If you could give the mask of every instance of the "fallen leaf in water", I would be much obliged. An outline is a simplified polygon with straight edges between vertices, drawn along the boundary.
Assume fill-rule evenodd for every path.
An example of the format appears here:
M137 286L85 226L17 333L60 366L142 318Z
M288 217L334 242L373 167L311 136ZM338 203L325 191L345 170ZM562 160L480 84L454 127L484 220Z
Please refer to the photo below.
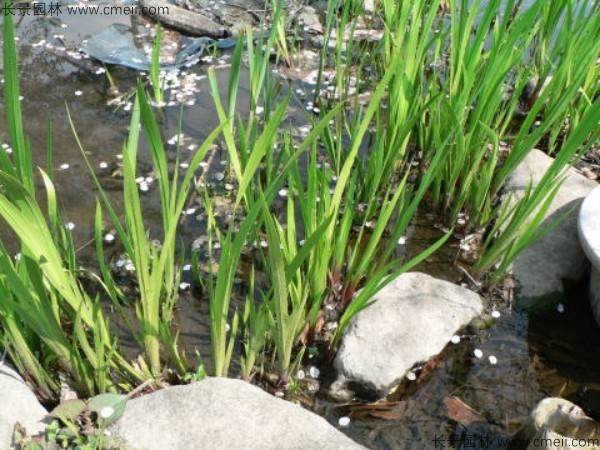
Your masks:
M392 421L393 420L402 420L410 408L414 403L414 401L408 400L406 401L383 402L366 404L351 404L346 406L352 419L373 418Z
M439 361L435 358L432 358L424 365L420 373L419 372L418 381L422 381L432 373L435 368L436 368Z
M466 427L476 422L484 421L481 415L470 406L456 396L452 396L444 398L444 403L447 409L447 415L453 420Z

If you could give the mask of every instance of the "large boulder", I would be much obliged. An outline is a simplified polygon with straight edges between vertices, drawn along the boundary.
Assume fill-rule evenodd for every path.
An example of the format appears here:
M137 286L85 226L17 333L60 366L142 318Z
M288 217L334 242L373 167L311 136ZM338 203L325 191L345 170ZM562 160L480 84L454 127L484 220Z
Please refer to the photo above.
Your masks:
M358 449L363 448L348 438L322 418L292 403L279 399L244 381L222 378L209 378L190 385L173 387L129 401L123 415L111 429L113 435L124 439L127 443L135 448L150 450L194 450L199 448L216 449L304 449L308 448L331 449Z
M43 433L48 424L47 419L48 414L46 410L38 401L36 397L17 372L5 364L0 364L0 449L13 448L12 441L13 431L16 424L18 422L25 427L29 435L35 435Z
M481 299L476 293L451 283L417 272L405 273L389 284L374 297L375 303L357 314L348 327L342 340L334 365L341 377L354 384L358 383L367 394L374 394L379 397L384 396L399 382L416 363L423 362L440 353L456 332L481 313L483 308Z
M512 271L520 286L517 296L523 306L527 307L547 301L553 301L563 296L565 288L564 282L577 282L584 276L590 264L579 244L577 218L581 200L589 194L598 184L580 174L574 169L569 169L566 177L548 211L543 225L550 223L556 218L573 209L558 225L522 251L516 258L513 264ZM510 194L509 201L514 204L523 197L529 185L536 187L554 160L540 150L533 150L525 158L506 182L506 193Z
M579 216L579 236L582 248L590 261L592 265L592 270L590 286L590 295L593 311L597 322L600 324L600 186L595 188L582 204Z

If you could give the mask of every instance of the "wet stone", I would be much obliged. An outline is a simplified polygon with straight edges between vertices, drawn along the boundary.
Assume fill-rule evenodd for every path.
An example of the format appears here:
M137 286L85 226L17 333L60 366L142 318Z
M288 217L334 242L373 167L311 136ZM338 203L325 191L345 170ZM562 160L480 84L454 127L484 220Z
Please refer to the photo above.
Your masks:
M517 256L513 264L512 271L520 286L517 292L517 299L521 306L528 308L537 308L549 303L555 303L563 297L565 292L565 282L578 282L586 273L589 267L589 262L579 244L577 218L581 201L599 184L579 174L575 169L569 169L565 181L561 186L548 211L542 226L547 225L565 213L570 212L559 224L525 249ZM535 188L554 160L540 150L533 150L514 171L506 184L506 193L511 195L509 201L512 207L524 195L530 185Z
M346 378L353 389L361 387L361 394L371 397L384 397L406 375L415 364L427 361L442 351L456 333L483 312L482 299L472 291L418 272L405 273L389 284L376 295L374 304L360 312L348 326L334 363L336 369L340 375Z

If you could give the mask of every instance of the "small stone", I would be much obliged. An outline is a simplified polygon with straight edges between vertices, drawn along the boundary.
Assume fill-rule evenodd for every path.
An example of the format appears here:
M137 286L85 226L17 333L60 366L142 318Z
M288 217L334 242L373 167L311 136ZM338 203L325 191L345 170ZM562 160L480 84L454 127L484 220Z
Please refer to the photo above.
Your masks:
M78 90L74 92L75 96L79 96L83 95L83 92L79 90Z
M110 243L114 242L115 238L115 236L111 233L107 233L104 237L104 241L108 243Z
M102 169L107 169L108 167L108 163L104 162L100 162L99 166L101 170Z
M280 189L278 193L280 197L286 197L288 193L289 192L285 189Z
M180 290L184 291L189 290L190 286L191 286L190 283L186 282L181 282L179 286Z
M565 308L564 304L560 303L559 303L556 308L556 311L561 314L563 314L565 312Z
M69 169L70 165L68 163L64 163L60 165L60 168L61 170L65 170Z
M185 264L182 269L184 271L190 271L192 267L191 264Z
M495 310L491 312L491 315L492 317L497 319L498 318L502 315L501 314L499 311Z
M297 373L297 379L301 380L305 378L306 374L305 374L304 370L300 369Z
M318 379L320 375L320 371L317 367L313 366L312 365L309 369L309 374L312 378L317 379Z
M400 237L398 241L398 245L405 245L407 240L407 238L405 236L401 236L403 237Z

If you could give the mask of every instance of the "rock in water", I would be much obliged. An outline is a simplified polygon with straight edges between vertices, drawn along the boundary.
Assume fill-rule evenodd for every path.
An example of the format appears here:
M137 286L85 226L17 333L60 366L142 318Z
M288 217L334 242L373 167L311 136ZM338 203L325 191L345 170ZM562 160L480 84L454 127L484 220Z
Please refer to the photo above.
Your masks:
M363 449L322 418L292 403L274 397L244 381L222 378L209 378L190 385L173 387L129 401L123 415L111 429L112 434L124 439L133 447L148 450L157 450L236 449Z
M579 244L578 237L577 217L580 203L598 184L580 174L574 169L569 169L566 177L548 211L543 225L551 222L562 214L574 208L558 225L522 251L515 259L512 270L515 277L521 284L516 296L523 306L530 307L545 301L554 301L564 294L563 281L579 281L586 273L589 263ZM533 150L524 159L506 182L506 192L511 195L508 201L513 205L523 197L529 185L536 186L542 178L554 160L540 150Z
M362 311L352 320L344 336L334 364L339 373L351 382L358 383L369 393L374 393L377 397L385 396L405 375L417 363L427 361L441 351L459 329L467 325L475 317L481 314L483 308L481 298L472 291L418 272L405 273L389 284L375 296L375 303Z
M558 398L545 398L539 402L532 412L528 422L513 438L513 446L508 448L527 448L528 450L541 449L566 450L577 448L581 449L598 450L600 446L600 424L589 417L576 405L564 399Z
M45 409L38 401L36 397L17 372L5 364L0 364L0 449L13 448L12 443L13 430L17 422L24 426L29 435L35 435L43 433L49 421L45 422L48 413Z

